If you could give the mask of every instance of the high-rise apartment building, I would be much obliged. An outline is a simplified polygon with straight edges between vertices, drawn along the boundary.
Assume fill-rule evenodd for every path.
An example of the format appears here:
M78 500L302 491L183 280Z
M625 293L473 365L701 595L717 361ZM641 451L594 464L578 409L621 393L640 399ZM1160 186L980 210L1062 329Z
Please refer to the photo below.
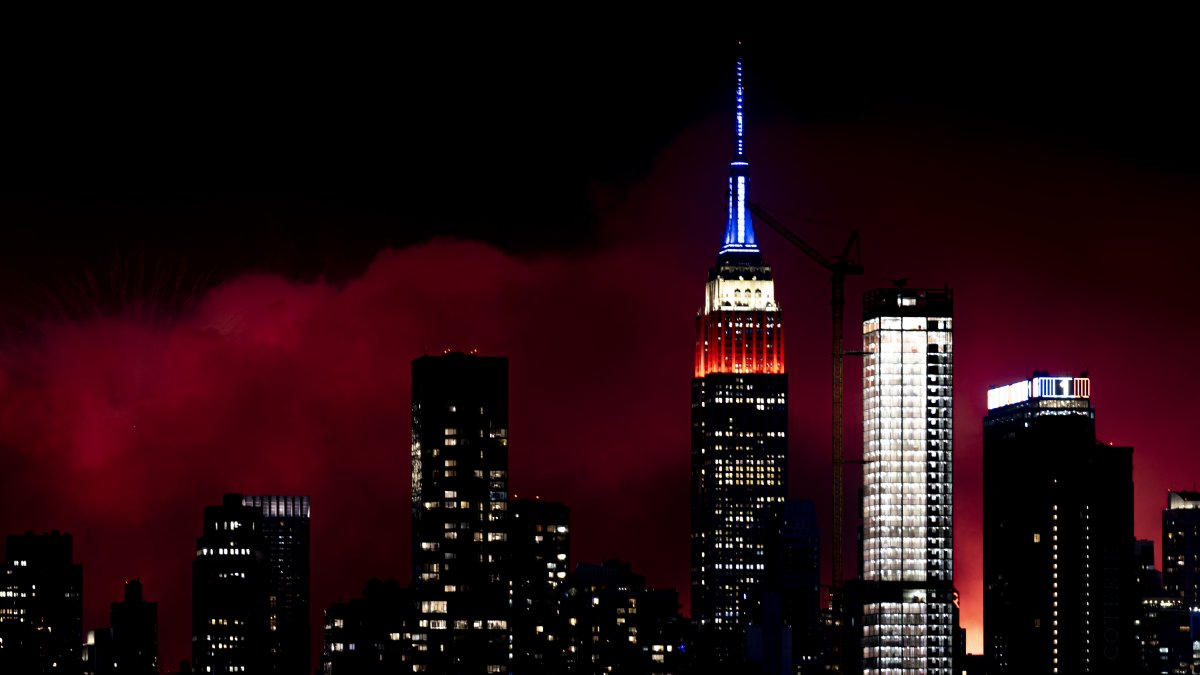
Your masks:
M784 367L784 336L782 314L777 303L771 271L762 258L747 205L749 175L744 140L742 62L737 63L735 150L730 167L728 210L724 240L708 276L704 304L696 319L695 370L692 385L691 545L691 583L692 613L709 663L732 665L744 660L747 627L757 613L767 575L768 547L779 527L780 511L787 494L787 380Z
M38 674L43 673L81 673L83 660L82 601L82 567L72 561L73 541L71 535L55 531L43 534L28 533L7 536L5 561L0 568L0 673Z
M269 594L270 572L267 553L262 534L262 508L245 505L241 494L225 494L221 505L206 506L204 510L203 535L198 538L193 566L192 625L192 665L196 673L267 673L269 660Z
M560 502L537 499L518 499L510 502L510 528L509 537L512 589L512 610L511 625L513 652L513 673L537 673L562 672L565 667L565 648L566 618L562 611L563 591L569 571L570 539L569 508Z
M242 504L262 510L262 536L267 558L269 574L268 583L269 663L268 673L276 675L311 675L309 600L310 576L310 499L306 496L277 496L244 496Z
M413 659L417 672L446 673L504 673L510 669L510 581L507 574L508 500L508 359L453 352L417 358L412 365L412 545L413 581L418 611L417 624L413 631Z
M1138 613L1134 563L1132 449L1097 442L1089 378L1035 373L1033 378L990 389L983 434L984 524L984 645L992 673L1132 673L1141 661L1134 635L1134 617Z
M897 287L866 292L863 310L863 485L863 578L862 661L864 673L952 675L954 642L953 505L953 299L950 289L912 289Z

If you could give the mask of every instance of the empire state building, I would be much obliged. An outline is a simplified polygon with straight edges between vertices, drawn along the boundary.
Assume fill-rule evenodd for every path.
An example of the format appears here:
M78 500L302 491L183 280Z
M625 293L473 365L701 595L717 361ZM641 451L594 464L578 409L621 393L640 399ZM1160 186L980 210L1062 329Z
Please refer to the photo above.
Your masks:
M769 543L778 531L780 511L787 495L787 412L782 313L776 301L771 271L760 253L747 203L749 165L745 155L742 66L740 58L737 65L735 152L730 167L728 217L722 246L708 275L704 304L696 319L695 371L692 384L691 559L692 616L699 628L702 652L717 663L732 664L743 661L748 624L756 617L765 580Z

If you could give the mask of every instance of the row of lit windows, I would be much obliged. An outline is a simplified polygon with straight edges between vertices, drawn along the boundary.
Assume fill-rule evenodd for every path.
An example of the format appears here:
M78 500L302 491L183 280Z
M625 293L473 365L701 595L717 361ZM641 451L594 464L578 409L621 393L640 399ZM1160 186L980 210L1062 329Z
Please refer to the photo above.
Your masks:
M219 555L220 556L239 556L251 554L251 549L247 548L230 548L220 547L218 548L202 548L197 550L197 556Z

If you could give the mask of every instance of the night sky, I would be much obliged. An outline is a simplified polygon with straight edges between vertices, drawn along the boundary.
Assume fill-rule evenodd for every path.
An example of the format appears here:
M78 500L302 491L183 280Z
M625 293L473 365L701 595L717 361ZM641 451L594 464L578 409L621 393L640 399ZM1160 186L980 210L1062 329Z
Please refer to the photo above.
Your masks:
M684 28L684 20L629 28L625 17L480 15L467 26L455 15L140 16L23 27L22 39L5 47L0 266L0 532L68 530L84 568L85 630L104 625L125 579L139 576L160 608L161 659L168 667L189 656L190 567L203 509L227 492L312 495L314 630L325 605L358 595L371 576L408 579L410 365L413 358L449 348L510 357L511 492L565 501L572 510L574 560L626 559L655 586L688 587L689 409L694 320L723 230L732 127L734 41L744 37L751 197L817 247L833 253L857 227L867 274L848 283L847 347L853 350L862 292L896 279L955 290L956 575L972 652L981 649L981 426L987 387L1022 379L1035 370L1090 373L1100 438L1134 447L1137 537L1158 539L1166 489L1194 488L1200 469L1191 418L1200 403L1193 349L1200 326L1194 252L1200 244L1200 107L1194 97L1198 49L1182 17L1166 15L867 16L798 10L788 17L757 17L739 30ZM828 275L761 223L764 258L774 267L788 338L791 495L815 499L828 543L829 499ZM847 359L847 456L861 456L859 363ZM860 482L850 466L848 503Z

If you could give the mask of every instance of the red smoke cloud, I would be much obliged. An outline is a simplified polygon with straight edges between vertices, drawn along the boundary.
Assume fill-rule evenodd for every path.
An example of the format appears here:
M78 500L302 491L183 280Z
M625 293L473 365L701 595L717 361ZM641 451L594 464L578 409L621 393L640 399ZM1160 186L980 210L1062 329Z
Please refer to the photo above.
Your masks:
M357 594L370 576L408 577L410 362L415 357L449 348L511 357L511 490L566 502L572 509L575 560L628 559L656 586L688 587L689 404L694 318L724 225L726 121L716 119L686 132L661 157L654 171L605 214L602 242L590 252L517 257L475 242L441 240L380 253L363 275L341 285L246 274L210 290L189 313L166 325L130 316L46 324L39 340L5 346L0 374L0 531L64 529L76 537L76 556L85 566L85 627L108 625L107 608L127 578L139 576L160 611L163 664L189 656L190 565L204 505L218 503L223 492L309 494L313 501L313 609L318 644L321 608ZM913 286L950 284L956 290L956 570L973 651L978 652L981 622L980 429L986 387L1026 377L1032 369L1091 370L1100 432L1104 439L1134 445L1138 537L1156 539L1164 489L1191 486L1199 461L1186 452L1188 415L1196 408L1194 361L1178 348L1198 328L1186 262L1197 241L1195 187L994 137L994 131L896 118L835 125L759 129L751 136L752 196L825 251L840 250L846 230L792 219L793 213L861 227L868 278L848 285L848 348L853 349L860 292L906 275ZM829 452L828 282L825 274L760 223L765 256L775 269L789 339L792 495L816 499L827 544ZM847 361L848 420L858 417L858 362ZM852 422L846 455L857 456L860 431ZM848 503L854 504L855 469L848 472ZM1184 239L1163 247L1164 229Z

